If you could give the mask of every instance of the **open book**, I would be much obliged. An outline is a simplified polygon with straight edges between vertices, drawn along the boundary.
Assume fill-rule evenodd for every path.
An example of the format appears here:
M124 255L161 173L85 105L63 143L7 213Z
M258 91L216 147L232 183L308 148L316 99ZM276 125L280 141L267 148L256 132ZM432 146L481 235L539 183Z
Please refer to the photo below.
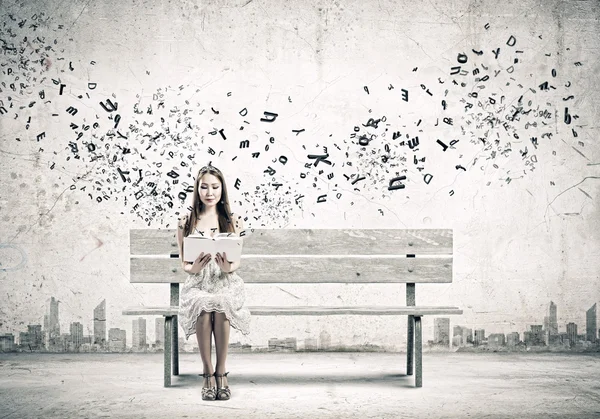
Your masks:
M183 249L183 260L187 262L194 262L202 252L211 254L214 261L217 253L226 253L227 260L232 263L240 261L241 257L243 238L238 236L233 233L219 233L213 237L207 236L203 236L199 234L192 234L184 238Z

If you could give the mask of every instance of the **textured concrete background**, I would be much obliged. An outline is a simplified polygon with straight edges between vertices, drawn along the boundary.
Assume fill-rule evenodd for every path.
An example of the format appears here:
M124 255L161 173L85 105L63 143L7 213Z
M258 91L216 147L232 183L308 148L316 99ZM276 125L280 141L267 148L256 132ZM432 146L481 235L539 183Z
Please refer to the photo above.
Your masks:
M174 206L151 216L156 200L135 198L107 161L90 162L90 153L66 160L79 131L69 124L101 124L78 141L98 139L114 125L98 102L118 101L119 130L130 138L122 143L137 150L114 165L131 171L131 179L162 161L162 185L169 169L192 173L210 160L226 173L233 211L249 217L247 226L282 228L454 228L454 283L447 285L425 285L417 290L417 304L458 305L465 315L451 318L451 324L486 329L486 333L523 331L531 324L541 324L550 299L557 304L559 331L572 320L585 329L585 310L600 300L598 213L600 150L598 146L600 9L597 1L433 1L424 3L377 1L207 1L68 1L2 2L1 8L14 18L3 16L3 38L10 42L29 36L21 57L37 58L35 36L43 36L52 49L42 65L30 63L36 77L22 93L9 89L18 71L7 55L2 56L2 106L15 105L1 116L0 180L0 332L17 334L29 324L41 324L51 295L60 300L61 331L66 332L71 321L80 321L91 332L93 307L107 299L107 327L125 327L130 345L131 319L119 315L124 305L168 303L168 286L130 285L128 278L128 229L173 227L178 215L191 204L191 197L177 200L181 187L171 190ZM317 337L323 329L332 335L332 343L355 344L372 343L394 349L404 348L406 319L364 317L256 319L248 339L234 331L230 340L264 346L270 337ZM405 148L408 181L405 190L387 191L388 175L350 145L353 128L385 115L391 131L420 137L421 149L417 154ZM391 304L404 298L404 286L255 286L248 287L248 304L310 304L321 298L336 303ZM474 91L515 106L520 96L531 113L513 124L512 152L492 158L469 132L487 115L468 94ZM184 143L169 148L184 155L170 160L157 149L147 151L150 120L155 123L173 107L185 108L188 100L195 134L185 133ZM309 154L320 154L324 144L335 157L336 167L303 168ZM468 54L467 76L449 75L460 53ZM489 67L490 80L479 90L472 69ZM111 175L118 180L109 200L96 202ZM270 165L278 170L273 180L285 185L277 191L265 185L272 177L262 172ZM260 123L264 110L280 114L273 124ZM444 153L435 139L461 141ZM343 177L358 174L371 176L355 186ZM489 136L501 135L503 145L512 139L497 125ZM421 173L412 162L413 154L427 158ZM425 318L424 339L432 338L432 318ZM119 136L105 138L116 155ZM192 167L182 168L179 163L194 152ZM160 94L166 105L160 112L152 95ZM183 133L186 124L172 122L171 131ZM564 107L579 118L564 123ZM153 320L148 320L148 338L154 340ZM252 142L248 151L238 148L244 138ZM227 140L209 132L225 128ZM269 152L263 151L271 135L276 139ZM74 117L65 111L70 105L80 109ZM425 172L434 175L429 185L422 181ZM401 88L409 91L409 103L402 100ZM546 80L552 87L547 92L538 87ZM327 193L327 203L316 203L318 196ZM465 112L465 102L475 102L475 108ZM351 152L347 159L333 144ZM243 182L239 191L233 187L236 177ZM259 159L252 159L250 151L262 151ZM289 163L272 162L285 154ZM293 199L302 193L305 197L298 206ZM445 97L449 108L444 112L440 103ZM497 113L504 120L511 107ZM39 99L42 88L50 104ZM384 148L380 136L373 149ZM9 39L8 27L20 36ZM53 79L65 85L63 95ZM528 139L538 136L537 149ZM452 116L453 126L441 121ZM153 104L154 115L144 113ZM267 190L267 203L259 192Z

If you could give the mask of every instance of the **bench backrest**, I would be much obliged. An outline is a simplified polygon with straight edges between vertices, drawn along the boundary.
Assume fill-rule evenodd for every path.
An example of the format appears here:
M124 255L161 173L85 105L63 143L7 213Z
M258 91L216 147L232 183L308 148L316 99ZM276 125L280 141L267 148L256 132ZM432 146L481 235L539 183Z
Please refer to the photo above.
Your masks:
M244 238L241 267L236 271L247 283L452 283L453 240L452 229L255 229L253 233ZM130 229L130 282L135 283L184 283L187 277L181 265L175 229Z

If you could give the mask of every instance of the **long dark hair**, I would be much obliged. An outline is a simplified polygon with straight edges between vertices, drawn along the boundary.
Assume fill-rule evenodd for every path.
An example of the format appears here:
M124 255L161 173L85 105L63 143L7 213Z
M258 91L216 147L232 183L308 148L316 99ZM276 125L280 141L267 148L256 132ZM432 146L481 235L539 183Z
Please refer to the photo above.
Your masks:
M193 193L192 208L187 217L184 229L184 237L192 233L193 229L196 225L201 213L205 207L198 195L199 184L202 177L206 174L212 174L220 180L222 189L221 197L216 207L218 216L219 228L219 233L228 232L235 232L234 228L232 224L232 215L228 198L226 183L222 172L217 168L209 164L200 169L195 180Z

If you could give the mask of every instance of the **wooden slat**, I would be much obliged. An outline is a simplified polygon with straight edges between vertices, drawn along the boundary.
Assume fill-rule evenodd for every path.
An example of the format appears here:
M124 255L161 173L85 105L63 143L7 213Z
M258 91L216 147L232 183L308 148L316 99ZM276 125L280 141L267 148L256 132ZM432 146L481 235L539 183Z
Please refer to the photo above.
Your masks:
M241 276L245 283L448 283L452 282L452 258L378 258L374 256L366 258L243 258L240 267L236 272ZM188 275L183 269L179 259L155 258L140 258L130 257L130 282L135 283L184 283Z
M452 229L258 229L244 238L243 254L273 255L314 254L333 255L331 254L379 254L383 255L428 254L451 255L453 246ZM176 237L176 229L130 229L130 253L134 255L166 255L179 252Z
M406 307L376 306L336 307L314 306L247 306L252 315L414 315L418 316L427 315L447 315L462 314L463 310L456 307L438 306L410 306ZM147 307L133 307L125 309L122 314L127 315L178 315L178 306L149 306Z
M463 314L462 310L456 307L420 307L416 306L404 307L379 307L375 306L353 307L335 307L313 306L283 307L268 307L248 306L248 308L253 315L355 315L442 315Z
M170 316L178 314L179 306L141 306L139 307L130 307L123 310L122 313L124 315L165 315Z

